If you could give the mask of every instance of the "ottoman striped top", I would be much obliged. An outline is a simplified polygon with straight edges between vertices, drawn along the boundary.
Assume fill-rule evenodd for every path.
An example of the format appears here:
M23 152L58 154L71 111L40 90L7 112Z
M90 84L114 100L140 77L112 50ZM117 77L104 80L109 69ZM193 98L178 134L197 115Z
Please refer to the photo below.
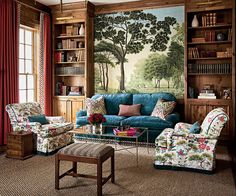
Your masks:
M58 151L59 154L67 155L71 156L82 157L90 157L99 158L106 154L107 153L111 150L113 150L114 149L110 146L104 144L86 143L74 143L70 145L65 147Z

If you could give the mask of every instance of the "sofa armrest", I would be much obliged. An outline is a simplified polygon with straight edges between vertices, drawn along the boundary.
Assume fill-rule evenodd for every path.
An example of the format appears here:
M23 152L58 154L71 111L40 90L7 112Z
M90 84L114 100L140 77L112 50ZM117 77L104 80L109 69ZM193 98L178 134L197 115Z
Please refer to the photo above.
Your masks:
M17 124L13 126L13 131L31 131L35 133L39 133L41 131L42 127L40 123L38 122L30 122L26 123L17 123Z
M174 125L180 121L180 115L177 113L174 113L167 115L165 119L168 121L172 122L173 124Z
M47 121L51 124L60 123L64 123L65 122L65 118L62 116L46 116Z
M87 115L87 110L80 110L80 111L76 113L76 117L88 116Z

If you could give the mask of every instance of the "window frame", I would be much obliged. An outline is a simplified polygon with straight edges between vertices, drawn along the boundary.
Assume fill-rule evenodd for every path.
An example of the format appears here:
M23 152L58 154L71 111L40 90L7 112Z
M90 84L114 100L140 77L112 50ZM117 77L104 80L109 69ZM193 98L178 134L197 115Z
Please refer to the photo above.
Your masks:
M26 92L25 102L29 102L28 97L28 92L29 90L33 90L34 91L34 95L33 100L29 100L32 101L37 101L38 95L38 88L37 90L38 83L37 64L38 60L37 49L37 36L38 32L37 29L32 28L24 25L20 25L20 29L22 29L24 30L24 34L23 39L24 39L23 43L20 43L20 37L19 40L19 49L21 44L22 45L24 46L24 56L22 59L19 55L18 59L19 63L19 69L20 67L20 60L23 60L24 62L24 73L20 73L20 70L19 73L19 78L21 75L26 76L26 88L22 89L20 89L20 85L18 88L19 92L19 102L20 100L20 92L21 90L25 90ZM32 45L26 44L25 41L25 30L32 32ZM26 62L27 60L31 60L32 62L32 73L27 73L26 70ZM26 58L26 46L31 46L32 48L32 54L31 59ZM32 75L33 77L34 84L33 88L28 88L28 76L29 76Z

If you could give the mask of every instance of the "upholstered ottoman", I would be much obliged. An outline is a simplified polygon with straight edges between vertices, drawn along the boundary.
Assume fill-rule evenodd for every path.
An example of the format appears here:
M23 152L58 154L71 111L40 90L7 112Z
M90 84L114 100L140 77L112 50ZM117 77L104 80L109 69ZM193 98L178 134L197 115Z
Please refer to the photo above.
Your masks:
M111 146L103 145L105 144L83 143L74 143L60 150L55 156L55 189L59 189L59 180L65 176L67 175L75 177L80 177L93 178L97 179L97 195L102 195L102 187L110 178L112 183L114 183L115 179L114 164L114 150ZM97 166L97 176L94 176L82 174L78 174L77 171L77 162L81 162L85 163L96 164ZM102 168L103 162L104 162L109 158L111 158L111 173L108 177L104 178L102 176ZM60 161L63 161L61 160L67 161L71 161L72 163L72 168L70 169L66 172L60 175Z

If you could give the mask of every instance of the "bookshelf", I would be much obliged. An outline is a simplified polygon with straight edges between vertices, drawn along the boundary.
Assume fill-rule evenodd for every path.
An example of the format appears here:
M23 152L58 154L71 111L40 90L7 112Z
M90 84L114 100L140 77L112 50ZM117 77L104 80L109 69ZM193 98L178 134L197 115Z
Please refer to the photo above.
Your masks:
M235 2L230 0L226 0L222 3L217 2L208 6L205 0L194 1L189 0L185 0L185 16L186 20L185 27L185 67L184 71L185 75L185 118L189 123L193 123L197 121L201 123L209 111L217 107L223 107L229 116L230 120L226 127L223 129L221 139L227 141L233 139L235 127L234 116L235 118L235 19ZM197 17L198 23L192 21Z
M93 35L92 30L93 20L94 6L88 2L80 2L73 5L69 4L63 8L64 9L61 13L61 9L59 5L51 6L53 19L53 56L54 54L53 63L53 109L54 115L64 116L67 121L75 123L76 119L76 112L84 108L84 101L86 97L90 97L94 93L93 86Z

